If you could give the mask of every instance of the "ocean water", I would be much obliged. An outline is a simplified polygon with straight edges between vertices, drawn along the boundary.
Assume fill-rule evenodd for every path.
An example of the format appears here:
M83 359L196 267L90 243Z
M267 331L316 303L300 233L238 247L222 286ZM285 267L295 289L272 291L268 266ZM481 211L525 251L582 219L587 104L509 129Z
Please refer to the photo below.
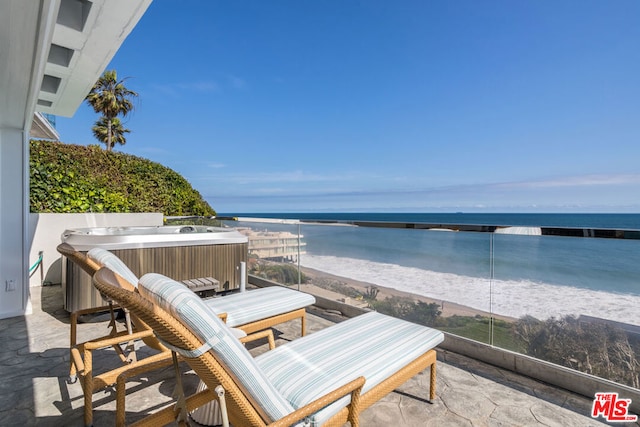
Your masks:
M356 227L351 226L301 224L300 229L306 243L306 252L301 258L301 265L338 275L433 298L437 300L454 302L488 312L515 317L530 315L540 319L570 315L588 315L633 324L640 324L640 240L494 234L490 233ZM346 214L236 214L240 216L358 221L424 222L428 223L568 227L640 230L640 214ZM296 231L299 226L248 223L244 224L263 229Z
M574 214L554 213L414 213L362 213L354 212L332 213L319 213L305 212L303 213L244 213L218 214L222 216L249 217L262 218L276 218L310 220L366 221L460 224L519 226L575 227L596 228L632 229L640 230L640 214L617 214L607 213L603 214L583 213Z

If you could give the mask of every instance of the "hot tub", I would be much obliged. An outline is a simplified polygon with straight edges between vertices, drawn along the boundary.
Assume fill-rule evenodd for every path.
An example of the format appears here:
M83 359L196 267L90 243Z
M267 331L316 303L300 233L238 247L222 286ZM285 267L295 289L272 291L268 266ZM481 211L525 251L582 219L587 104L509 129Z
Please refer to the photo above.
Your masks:
M66 230L60 239L82 252L86 252L92 248L99 247L109 250L122 259L138 277L149 272L160 273L179 281L215 278L220 285L214 291L221 292L238 289L245 278L241 278L241 263L246 263L248 251L248 238L234 229L218 227L188 225L184 226L124 227L81 228ZM106 303L92 285L90 276L73 263L68 261L63 257L62 280L65 309L69 312L106 305Z

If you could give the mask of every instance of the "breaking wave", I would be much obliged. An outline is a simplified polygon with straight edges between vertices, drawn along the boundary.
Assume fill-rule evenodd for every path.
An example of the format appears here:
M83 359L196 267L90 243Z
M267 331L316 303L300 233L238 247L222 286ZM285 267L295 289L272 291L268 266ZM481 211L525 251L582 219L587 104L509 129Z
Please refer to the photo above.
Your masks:
M587 315L636 325L640 325L640 296L616 293L521 280L504 280L472 277L450 273L435 272L417 268L343 257L303 254L301 258L301 265L335 275L423 296L437 300L448 301L496 314L518 318L527 315L540 319L570 315Z

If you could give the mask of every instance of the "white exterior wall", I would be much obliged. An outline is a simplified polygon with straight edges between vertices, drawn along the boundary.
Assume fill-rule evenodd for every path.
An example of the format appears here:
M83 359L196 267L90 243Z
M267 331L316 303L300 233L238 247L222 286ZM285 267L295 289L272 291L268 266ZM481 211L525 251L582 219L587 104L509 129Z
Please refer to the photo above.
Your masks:
M30 213L29 218L29 240L30 244L29 263L27 270L37 261L39 252L43 251L42 274L40 268L34 270L29 281L29 287L39 286L44 282L51 284L61 284L61 257L55 248L62 242L61 237L62 233L68 229L94 227L154 226L163 226L163 213L113 213L109 214L99 213L58 214L52 213Z
M27 137L35 110L58 115L71 116L82 102L91 87L103 71L119 47L149 6L151 0L96 0L84 2L73 0L0 0L0 283L0 318L18 316L29 312L28 298L30 286L28 280L30 237L29 221L28 146ZM52 43L67 50L71 55L68 65L56 61L48 62ZM58 81L57 85L42 85L47 81Z
M25 146L25 133L20 129L0 128L0 255L0 318L11 317L24 314L28 306L28 288L22 285L26 282L28 275L28 267L24 267L23 261L26 257L27 249L25 244L26 230L25 218L28 210L27 203L28 186L24 166L26 153Z

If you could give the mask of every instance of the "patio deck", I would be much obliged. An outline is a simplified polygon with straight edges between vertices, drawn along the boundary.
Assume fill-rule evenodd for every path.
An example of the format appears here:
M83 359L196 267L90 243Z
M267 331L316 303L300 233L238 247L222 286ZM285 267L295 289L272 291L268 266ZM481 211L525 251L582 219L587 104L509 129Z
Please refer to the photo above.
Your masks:
M602 425L601 421L590 418L591 400L563 390L445 351L439 351L437 399L432 403L427 402L429 374L420 374L361 414L361 426L579 426ZM32 287L33 315L0 320L0 370L3 380L0 384L0 425L51 426L81 426L83 422L83 404L80 383L67 384L69 357L68 351L69 317L63 308L61 286ZM127 421L132 422L171 402L174 383L172 368L166 368L128 383ZM115 393L109 389L94 394L94 426L113 426L115 417ZM319 309L311 308L307 327L310 333L331 325L336 319ZM277 344L298 337L300 322L290 322L279 326L276 331ZM106 332L106 322L91 322L79 327L79 340ZM198 380L192 372L186 372L184 381L187 393L194 390ZM117 358L106 349L96 360L95 367ZM251 349L252 353L266 352L266 344L258 343Z

